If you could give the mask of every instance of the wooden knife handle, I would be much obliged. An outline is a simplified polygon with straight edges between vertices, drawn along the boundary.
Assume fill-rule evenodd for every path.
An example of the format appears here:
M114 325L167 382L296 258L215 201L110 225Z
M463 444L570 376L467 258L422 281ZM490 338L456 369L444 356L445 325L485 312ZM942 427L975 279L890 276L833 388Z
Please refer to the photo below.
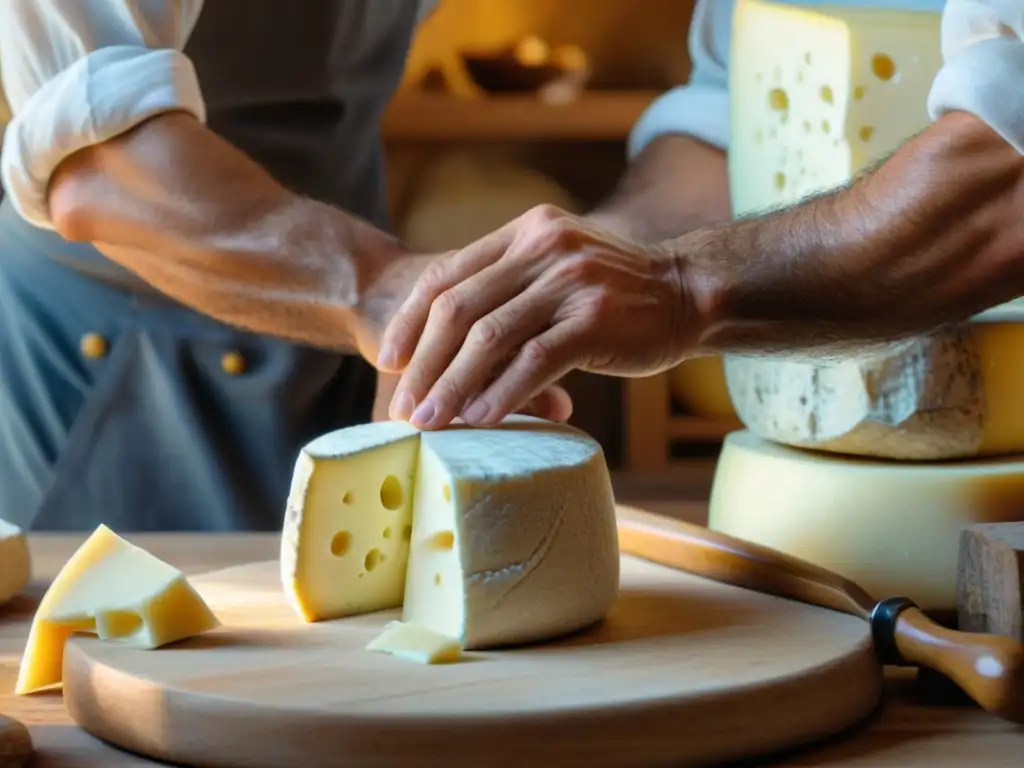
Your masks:
M617 511L620 552L717 581L854 614L867 620L876 602L856 584L828 570L770 548L741 540L689 523L619 504Z
M981 707L999 717L1017 723L1024 723L1024 645L1007 636L964 632L947 629L935 623L909 601L905 599L905 607L892 617L891 642L900 659L906 663L927 667L942 673L956 684ZM873 619L872 628L878 648L878 625ZM881 601L880 607L889 601Z

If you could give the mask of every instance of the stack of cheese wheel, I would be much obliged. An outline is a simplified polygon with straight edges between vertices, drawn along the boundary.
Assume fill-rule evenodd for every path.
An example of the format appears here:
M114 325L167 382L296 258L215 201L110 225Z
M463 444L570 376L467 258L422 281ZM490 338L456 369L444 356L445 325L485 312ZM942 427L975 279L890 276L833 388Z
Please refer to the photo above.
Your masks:
M726 358L725 371L731 401L747 429L727 436L718 465L710 505L710 527L815 562L856 581L876 596L906 595L927 610L942 614L955 608L959 531L972 523L1024 519L1024 345L1024 313L1016 302L994 309L963 324L857 356L834 360ZM857 9L814 10L759 0L740 0L736 10L732 54L730 180L735 214L741 215L795 202L809 194L841 184L927 126L926 98L940 63L940 14Z

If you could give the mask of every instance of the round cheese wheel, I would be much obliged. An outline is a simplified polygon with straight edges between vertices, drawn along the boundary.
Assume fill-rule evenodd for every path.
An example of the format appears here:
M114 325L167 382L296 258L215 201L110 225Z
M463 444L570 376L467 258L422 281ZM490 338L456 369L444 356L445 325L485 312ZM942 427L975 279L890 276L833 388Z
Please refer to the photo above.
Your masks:
M403 239L412 247L430 252L443 252L462 248L492 232L538 205L551 204L570 212L578 212L578 204L567 191L551 178L538 171L495 158L466 152L458 152L445 156L428 169L417 182L414 196L402 225Z
M734 419L736 415L727 388L722 359L719 355L688 360L681 363L669 372L669 385L671 394L676 403L688 414L713 418Z
M1024 383L1024 311L1018 304L996 308L966 323L892 345L871 354L852 356L829 362L775 358L727 356L725 366L728 391L737 414L747 428L762 437L791 446L852 455L916 461L967 458L1024 453L1024 409L1019 406Z
M727 435L717 466L710 499L709 528L773 548L832 570L856 582L876 598L907 596L927 611L955 611L960 533L965 526L978 523L1024 520L1024 456L949 463L902 463L840 457L776 445L745 430Z
M21 591L29 581L31 572L30 563L30 555L26 536L21 528L0 519L0 605L7 602Z

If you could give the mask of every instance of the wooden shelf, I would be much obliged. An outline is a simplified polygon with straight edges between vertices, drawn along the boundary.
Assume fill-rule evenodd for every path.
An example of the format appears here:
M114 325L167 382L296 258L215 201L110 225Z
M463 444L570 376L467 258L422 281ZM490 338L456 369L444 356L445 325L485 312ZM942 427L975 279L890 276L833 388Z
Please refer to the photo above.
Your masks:
M532 95L518 95L459 98L441 94L401 93L394 98L383 116L382 129L385 140L404 141L525 140L625 140L642 111L659 95L657 91L595 91L586 93L574 102L563 105L545 104Z

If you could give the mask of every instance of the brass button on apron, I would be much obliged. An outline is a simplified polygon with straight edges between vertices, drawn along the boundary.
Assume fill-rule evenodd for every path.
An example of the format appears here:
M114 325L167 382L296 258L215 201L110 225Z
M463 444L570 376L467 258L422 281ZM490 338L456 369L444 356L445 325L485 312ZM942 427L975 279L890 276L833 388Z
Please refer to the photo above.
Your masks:
M106 355L108 350L108 343L105 337L97 333L91 332L84 335L80 342L80 349L82 353L86 358L97 359Z
M245 360L241 353L236 351L231 351L224 354L221 359L222 370L229 375L234 376L241 375L245 370Z

